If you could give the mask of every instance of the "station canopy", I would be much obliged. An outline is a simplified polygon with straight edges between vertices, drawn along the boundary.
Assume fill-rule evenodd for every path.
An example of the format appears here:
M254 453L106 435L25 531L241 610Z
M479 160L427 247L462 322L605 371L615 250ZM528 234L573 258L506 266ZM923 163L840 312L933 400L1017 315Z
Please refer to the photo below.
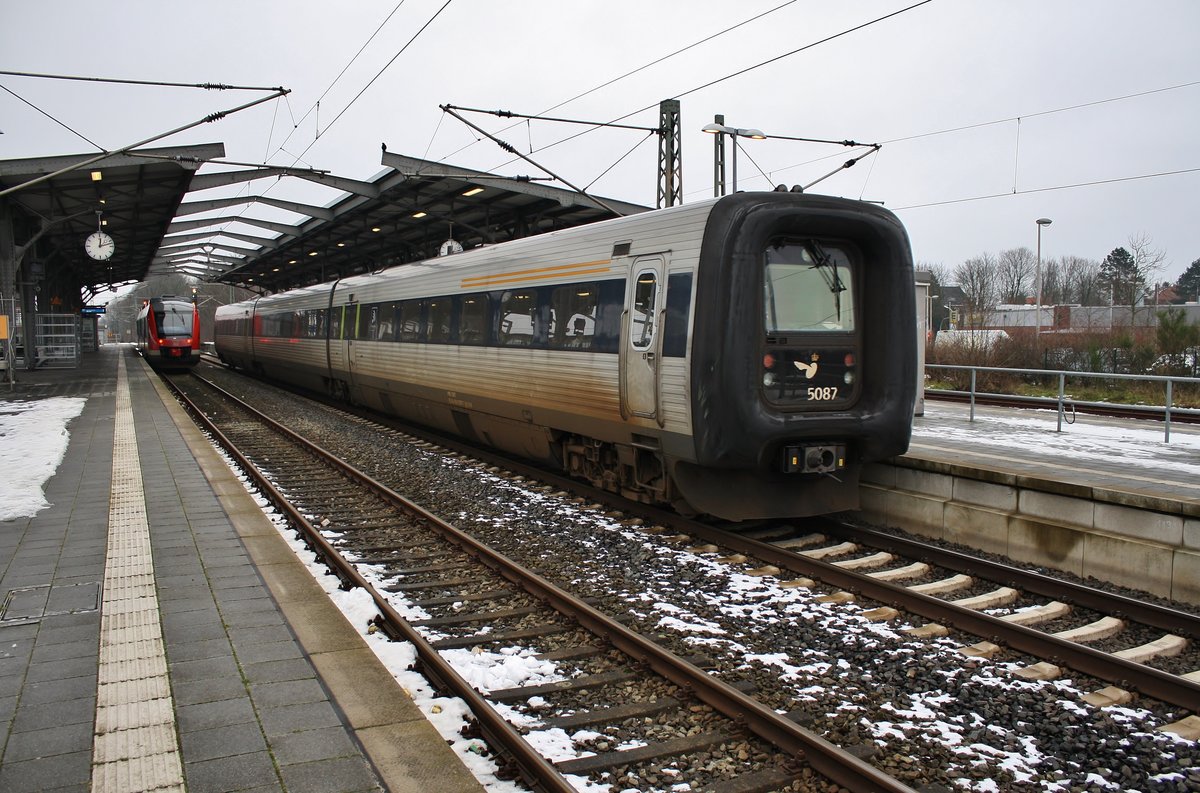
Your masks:
M205 162L225 155L222 143L180 147L138 149L136 153L117 153L106 155L70 155L0 161L0 191L11 191L0 197L0 209L12 231L19 262L35 263L94 293L112 284L143 281L197 169ZM107 262L94 260L85 252L84 239L100 229L115 240L115 252Z
M646 211L648 207L553 187L522 177L506 177L383 151L384 170L371 181L358 181L315 170L267 167L196 175L190 184L191 193L261 177L295 176L339 191L328 204L317 206L260 195L182 201L150 268L150 273L182 273L265 292L275 292L430 258L443 254ZM254 218L244 205L258 203L300 215L295 224Z

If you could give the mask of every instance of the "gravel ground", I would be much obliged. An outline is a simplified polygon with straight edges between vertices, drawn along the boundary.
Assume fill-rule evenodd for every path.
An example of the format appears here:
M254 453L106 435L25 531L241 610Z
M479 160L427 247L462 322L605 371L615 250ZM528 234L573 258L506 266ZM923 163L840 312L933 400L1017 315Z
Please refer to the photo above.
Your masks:
M296 398L239 378L234 393L244 393L269 414L295 416L291 427L323 444L351 450L353 464L399 491L580 596L596 598L604 612L628 618L631 628L654 636L679 655L706 654L726 682L753 681L759 698L840 746L857 746L870 762L914 786L937 784L953 789L992 791L1200 791L1200 747L1156 730L1163 724L1190 714L1156 703L1136 701L1130 706L1099 710L1083 704L1080 697L1094 685L1086 679L1026 683L1009 675L1013 665L970 659L957 652L955 640L915 641L900 632L909 623L871 624L861 617L862 606L818 604L806 588L784 588L776 578L748 575L754 563L722 563L716 554L693 553L627 521L527 483L509 481L474 464L409 444L363 423L310 404L297 410Z

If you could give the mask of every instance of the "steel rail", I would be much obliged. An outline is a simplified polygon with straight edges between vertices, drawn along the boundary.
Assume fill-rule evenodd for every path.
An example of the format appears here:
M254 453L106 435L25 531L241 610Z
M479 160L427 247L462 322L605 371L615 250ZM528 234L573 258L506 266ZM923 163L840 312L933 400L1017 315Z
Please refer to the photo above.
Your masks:
M830 520L831 531L845 538L964 573L980 571L985 578L1010 585L1032 593L1070 602L1076 605L1119 617L1127 617L1134 621L1195 640L1200 639L1200 617L1186 612L1112 593L963 553L940 548L902 537Z
M859 793L915 793L913 789L690 663L631 630L542 577L526 569L303 438L243 403L231 394L192 373L196 377L239 404L288 437L329 462L349 476L364 483L401 508L410 511L474 557L526 591L546 601L560 613L577 620L579 624L669 680L683 686L690 693L795 758L800 759L836 783ZM422 639L352 567L342 560L350 581L370 593L389 622L394 622L419 649L424 645L434 657L428 661L457 679L457 673ZM503 734L515 731L471 689L473 697L490 717L480 723L500 722L495 728ZM317 532L312 532L326 559L342 559L336 550ZM287 507L288 515L297 515L301 526L310 527L309 521ZM284 498L267 482L272 500ZM464 697L478 717L472 698ZM534 752L541 764L547 762Z
M330 567L347 588L360 587L371 597L381 614L376 623L393 639L403 639L413 643L424 673L440 688L464 700L476 719L486 740L513 759L526 781L537 790L549 793L573 793L577 790L503 718L390 604L319 532L236 446L173 382L165 381L189 411L235 460L272 504L304 535L304 541L323 563ZM342 472L358 480L424 521L431 517L422 509L298 435L288 428L248 406L239 399L206 379L193 374L195 378L246 409L273 430L332 464Z
M1191 711L1200 700L1200 685L1182 677L994 617L924 594L759 541L663 512L656 520L788 570L862 595L868 598L955 628L962 631L1101 679Z
M970 610L933 597L912 592L899 585L888 583L722 529L694 521L678 514L643 504L625 506L658 523L763 560L790 572L815 578L932 620L945 622L962 631L1059 664L1189 710L1200 700L1200 685L1180 677L1079 644ZM440 433L406 425L404 431L432 442L527 475L549 481L603 503L613 503L618 499L611 493L520 460L473 446ZM390 421L387 417L357 411L352 408L347 411L373 422Z

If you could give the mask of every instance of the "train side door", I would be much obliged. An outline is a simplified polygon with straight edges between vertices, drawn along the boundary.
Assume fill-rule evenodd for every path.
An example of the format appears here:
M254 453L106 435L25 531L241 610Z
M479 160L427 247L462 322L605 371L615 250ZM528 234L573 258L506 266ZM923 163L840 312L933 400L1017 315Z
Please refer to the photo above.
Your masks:
M358 305L351 293L347 299L345 293L339 293L336 287L331 292L329 309L330 313L327 343L328 375L328 385L331 395L346 399L350 399L350 391L353 386L352 370L353 346L357 323Z
M624 414L656 419L657 413L659 382L659 348L662 296L664 289L662 278L664 263L662 257L638 258L633 264L626 292L626 304L622 318L621 369Z
M342 334L344 340L345 360L345 369L352 386L357 353L355 347L360 317L360 304L353 300L355 296L351 295L351 303L345 306L345 312L343 317Z
M346 306L330 306L330 320L328 328L329 334L327 342L327 353L330 378L336 378L345 368L345 356L344 329Z

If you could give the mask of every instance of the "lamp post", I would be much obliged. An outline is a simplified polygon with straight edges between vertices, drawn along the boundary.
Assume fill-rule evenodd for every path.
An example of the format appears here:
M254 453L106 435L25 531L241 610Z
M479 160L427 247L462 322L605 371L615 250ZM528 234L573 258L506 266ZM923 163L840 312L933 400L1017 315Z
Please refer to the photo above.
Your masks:
M723 172L723 136L730 136L732 144L732 167L731 192L737 192L737 137L743 137L758 140L766 139L766 135L758 129L749 128L745 129L726 126L723 122L723 116L716 116L717 121L701 128L704 132L717 135L716 144L716 159L715 178L720 195L724 195Z
M1041 232L1043 227L1051 224L1052 220L1048 218L1040 218L1035 221L1037 225L1037 267L1036 271L1037 285L1035 332L1035 341L1040 345L1042 289L1041 248Z

